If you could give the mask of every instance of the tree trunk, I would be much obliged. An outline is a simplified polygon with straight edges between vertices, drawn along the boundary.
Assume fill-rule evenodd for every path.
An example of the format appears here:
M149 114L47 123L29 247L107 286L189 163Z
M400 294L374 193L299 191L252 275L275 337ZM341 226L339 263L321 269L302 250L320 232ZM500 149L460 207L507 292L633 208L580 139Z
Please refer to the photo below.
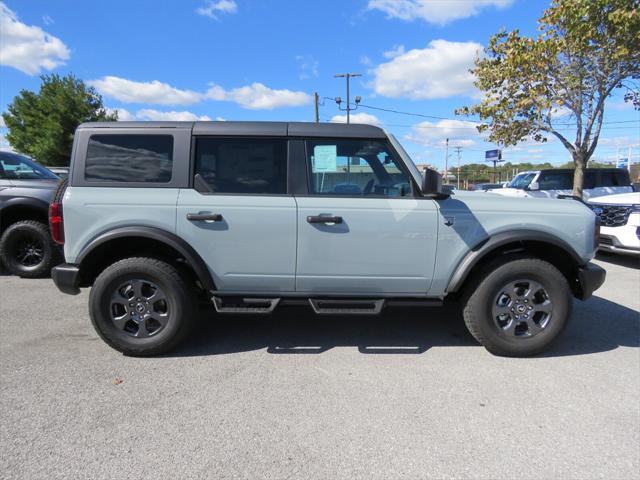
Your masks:
M572 195L582 199L583 195L583 189L585 173L586 165L586 155L582 152L576 151L573 156L574 163L575 169L573 187Z

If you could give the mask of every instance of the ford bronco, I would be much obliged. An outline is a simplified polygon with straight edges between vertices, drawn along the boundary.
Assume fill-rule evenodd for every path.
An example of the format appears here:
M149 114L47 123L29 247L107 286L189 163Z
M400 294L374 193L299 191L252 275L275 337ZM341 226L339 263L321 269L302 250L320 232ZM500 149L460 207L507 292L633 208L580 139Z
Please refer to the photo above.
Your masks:
M94 328L108 345L128 355L157 355L174 348L191 331L198 301L210 301L219 313L267 314L284 305L306 304L317 314L377 314L387 305L437 306L450 301L462 306L464 319L471 334L493 354L512 356L532 355L545 350L564 328L571 315L573 296L585 301L604 282L605 271L590 262L598 246L599 221L582 202L566 199L509 198L482 192L443 191L439 174L429 169L423 177L394 136L377 127L362 125L262 122L115 122L81 124L76 131L68 184L60 187L49 210L53 238L64 245L65 263L53 269L53 280L62 292L76 294L90 286L89 311Z

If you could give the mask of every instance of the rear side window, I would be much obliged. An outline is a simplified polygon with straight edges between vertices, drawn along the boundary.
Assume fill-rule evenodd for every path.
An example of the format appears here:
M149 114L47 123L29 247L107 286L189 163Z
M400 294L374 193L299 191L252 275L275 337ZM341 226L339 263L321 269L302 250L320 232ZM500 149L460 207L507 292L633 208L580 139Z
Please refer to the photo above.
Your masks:
M540 190L551 190L572 189L573 183L573 174L568 172L543 172L539 180L538 181Z
M601 179L598 185L600 187L606 187L629 186L630 182L625 171L613 172L615 171L602 171L601 174Z
M173 137L169 135L92 135L89 140L85 164L85 180L92 182L155 183L167 183L171 181L173 161Z
M230 139L216 138L198 138L196 142L195 174L199 174L213 193L250 194L287 194L287 142L283 139L271 139L237 138Z

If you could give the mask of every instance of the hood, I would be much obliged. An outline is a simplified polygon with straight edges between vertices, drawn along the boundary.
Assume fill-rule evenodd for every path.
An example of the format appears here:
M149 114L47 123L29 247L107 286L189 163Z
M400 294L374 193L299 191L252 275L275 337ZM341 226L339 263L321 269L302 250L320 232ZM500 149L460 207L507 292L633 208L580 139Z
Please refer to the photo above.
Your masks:
M589 203L597 204L622 205L627 205L640 204L640 192L633 192L631 193L626 193L609 195L592 198L589 198Z

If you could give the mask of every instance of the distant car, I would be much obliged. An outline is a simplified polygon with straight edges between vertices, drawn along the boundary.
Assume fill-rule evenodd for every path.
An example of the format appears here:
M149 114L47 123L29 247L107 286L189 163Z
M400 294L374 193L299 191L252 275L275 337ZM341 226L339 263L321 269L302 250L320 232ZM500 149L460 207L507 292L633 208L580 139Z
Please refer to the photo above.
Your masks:
M470 190L477 191L486 191L492 189L496 189L503 188L503 185L500 183L481 183L473 185L470 189Z
M600 250L635 255L640 255L640 193L634 192L632 193L611 195L589 199L588 204L600 219L601 223Z
M537 197L556 198L560 195L572 195L574 169L546 169L544 170L522 172L515 176L506 188L501 188L490 190L491 192L510 197ZM587 168L585 174L583 195L584 199L622 193L631 193L633 190L628 171L624 169L612 168Z
M48 169L59 177L63 179L67 178L69 174L69 167L47 167Z
M0 152L0 261L10 273L24 277L38 277L48 274L51 268L61 256L59 249L52 241L49 233L48 220L48 209L54 193L60 181L59 177L26 156L8 152Z

